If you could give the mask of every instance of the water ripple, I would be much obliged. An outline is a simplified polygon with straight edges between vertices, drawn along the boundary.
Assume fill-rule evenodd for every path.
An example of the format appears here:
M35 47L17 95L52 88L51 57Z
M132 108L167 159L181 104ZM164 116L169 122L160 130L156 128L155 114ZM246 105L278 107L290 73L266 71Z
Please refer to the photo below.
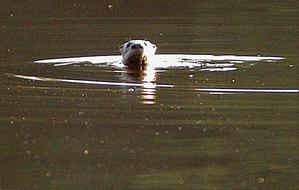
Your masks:
M264 62L274 62L285 59L282 57L276 57L254 56L247 56L225 55L198 55L176 54L157 54L152 60L150 65L155 68L164 69L176 67L183 67L192 68L197 67L204 71L229 71L237 69L236 65L242 63L263 61ZM87 64L91 64L99 66L112 66L118 68L122 68L126 67L121 63L121 55L112 55L108 56L100 56L80 57L66 58L52 59L38 60L34 63L43 64L54 64L54 66L63 66L80 64L82 65Z
M86 84L93 85L116 86L139 87L141 87L146 89L165 88L176 88L176 90L191 90L198 91L211 94L234 94L247 93L245 94L252 93L299 93L299 89L273 89L251 88L206 88L186 87L177 85L167 84L157 84L149 82L139 83L116 82L101 81L87 80L67 79L57 78L42 77L34 76L29 76L13 74L9 74L7 73L6 75L28 80L40 81L51 82L62 82L69 83Z

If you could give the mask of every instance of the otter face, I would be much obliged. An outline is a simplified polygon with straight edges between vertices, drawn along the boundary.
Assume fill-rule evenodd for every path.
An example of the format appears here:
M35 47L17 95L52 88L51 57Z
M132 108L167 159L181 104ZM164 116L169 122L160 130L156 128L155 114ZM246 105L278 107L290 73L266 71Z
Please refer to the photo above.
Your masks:
M142 68L146 65L148 61L155 53L157 48L156 45L151 43L151 42L143 40L132 40L128 42L127 42L120 47L120 51L122 55L122 62L129 67L133 68L134 67L139 68L137 67Z

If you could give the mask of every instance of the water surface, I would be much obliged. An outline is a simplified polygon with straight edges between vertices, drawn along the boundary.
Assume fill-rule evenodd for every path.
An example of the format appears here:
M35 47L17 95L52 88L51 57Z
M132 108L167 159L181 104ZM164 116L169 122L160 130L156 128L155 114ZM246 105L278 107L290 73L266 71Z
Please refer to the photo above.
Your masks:
M273 2L254 1L250 2L188 1L154 1L150 3L146 1L85 2L58 2L40 4L36 0L29 3L6 2L0 9L1 38L0 67L0 189L296 189L298 185L298 48L297 6L295 1ZM146 38L158 45L158 65L145 73L129 71L120 64L118 46L130 38L135 39Z

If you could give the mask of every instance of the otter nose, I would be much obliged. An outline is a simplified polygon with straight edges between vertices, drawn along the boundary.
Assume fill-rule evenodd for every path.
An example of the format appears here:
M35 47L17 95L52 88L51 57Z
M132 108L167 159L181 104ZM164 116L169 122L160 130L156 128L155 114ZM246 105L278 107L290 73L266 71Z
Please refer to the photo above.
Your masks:
M139 44L135 44L131 46L133 50L134 49L143 49L143 47Z

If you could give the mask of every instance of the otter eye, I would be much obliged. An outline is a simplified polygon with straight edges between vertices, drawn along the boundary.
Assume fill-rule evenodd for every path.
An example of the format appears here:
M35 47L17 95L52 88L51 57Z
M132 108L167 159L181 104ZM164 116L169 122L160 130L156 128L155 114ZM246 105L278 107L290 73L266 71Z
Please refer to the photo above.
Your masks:
M126 48L129 48L132 44L132 42L128 42L130 43L127 43Z
M156 45L153 45L153 48L156 48Z

